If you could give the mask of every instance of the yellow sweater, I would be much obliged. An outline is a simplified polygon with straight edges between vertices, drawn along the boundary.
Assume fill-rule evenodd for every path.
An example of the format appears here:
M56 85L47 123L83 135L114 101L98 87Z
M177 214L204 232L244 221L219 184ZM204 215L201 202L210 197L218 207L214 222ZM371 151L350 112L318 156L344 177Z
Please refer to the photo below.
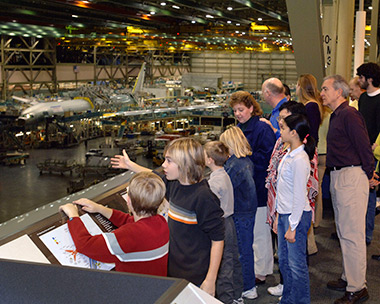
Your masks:
M379 172L380 155L380 154L380 132L375 142L377 145L375 149L373 151L375 157L378 161L376 169L376 172Z

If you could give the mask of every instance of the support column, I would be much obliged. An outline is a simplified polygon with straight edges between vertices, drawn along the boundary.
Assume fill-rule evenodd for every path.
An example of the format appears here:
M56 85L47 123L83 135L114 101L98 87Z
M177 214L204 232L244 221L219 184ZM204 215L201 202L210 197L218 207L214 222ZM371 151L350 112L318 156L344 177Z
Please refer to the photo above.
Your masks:
M378 62L377 58L378 56L378 27L379 7L379 0L372 0L372 6L373 8L371 12L371 33L370 40L369 61L371 62Z
M352 50L353 38L354 22L355 0L338 0L338 14L337 39L336 62L336 74L342 75L347 81L351 79L352 61Z
M364 0L360 0L359 9L356 13L355 36L354 60L353 72L353 74L352 72L353 78L356 74L356 70L360 65L364 63L364 59L365 43L364 41L365 37L366 15L366 13L364 10Z
M322 34L320 12L320 0L311 0L307 1L301 0L286 0L290 27L295 57L297 74L299 75L309 73L314 75L320 85L325 74L325 67L322 43Z
M1 67L1 73L0 77L2 86L1 98L4 100L6 100L8 87L7 84L7 77L6 72L4 67L5 63L5 55L4 46L5 42L4 41L5 39L3 35L1 35L0 37L1 41L0 43L1 59L1 63L0 61Z

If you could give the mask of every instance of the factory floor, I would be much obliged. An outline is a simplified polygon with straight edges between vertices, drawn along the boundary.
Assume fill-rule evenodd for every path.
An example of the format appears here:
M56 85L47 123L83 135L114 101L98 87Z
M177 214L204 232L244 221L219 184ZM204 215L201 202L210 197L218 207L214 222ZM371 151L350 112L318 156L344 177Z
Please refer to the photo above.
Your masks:
M30 157L23 166L0 167L0 224L18 215L22 214L67 195L67 189L70 179L79 178L76 174L71 175L67 172L62 175L58 173L45 173L41 175L36 165L46 159L74 160L81 164L85 163L85 153L90 149L97 149L105 143L105 139L88 140L87 148L83 143L78 146L66 149L30 150ZM327 204L324 211L324 219L319 227L315 229L315 236L319 252L309 258L309 267L311 290L311 303L316 304L333 303L335 299L344 296L342 292L333 291L326 288L326 282L338 278L342 270L341 253L338 241L330 238L331 233L335 230L331 207ZM370 298L366 303L371 304L380 303L380 262L371 259L371 254L380 254L380 216L377 216L373 240L371 245L367 247L367 282ZM246 304L270 304L279 302L277 297L270 296L267 292L267 288L275 285L279 282L278 265L275 264L274 274L267 277L266 284L258 286L259 297L254 300L245 300ZM112 156L120 151L118 147L101 148L105 155ZM146 166L151 166L150 162L138 155L137 162ZM98 177L89 175L86 179L86 183L90 183Z
M98 139L89 140L86 147L84 142L74 147L63 149L32 149L27 151L30 155L25 165L1 166L0 170L0 201L1 205L0 212L0 223L4 222L26 212L68 195L67 190L71 181L81 179L80 174L74 171L71 176L69 172L60 173L56 172L51 173L44 171L41 175L37 164L43 162L48 159L67 161L74 161L78 164L85 164L86 160L85 153L91 149L101 149L103 152L103 156L113 156L119 153L120 149L115 146L110 145L114 142L109 138L96 138ZM95 174L90 174L85 176L85 184L88 185L96 180L100 180L103 177ZM146 166L152 166L151 160L146 160L142 156L138 156L138 162Z

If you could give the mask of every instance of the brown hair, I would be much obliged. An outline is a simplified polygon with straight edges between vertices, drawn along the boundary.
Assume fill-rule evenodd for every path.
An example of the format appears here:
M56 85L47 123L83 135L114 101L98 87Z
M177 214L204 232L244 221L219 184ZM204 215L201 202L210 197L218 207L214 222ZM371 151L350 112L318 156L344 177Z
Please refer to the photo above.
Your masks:
M211 141L213 142L208 142L204 145L204 149L207 156L208 157L214 160L216 166L223 166L226 161L229 157L229 150L227 146L223 143L220 141Z
M220 139L220 141L224 143L229 149L229 154L234 154L237 158L244 157L245 157L253 154L252 153L251 147L242 131L239 127L233 126L225 131L225 132L221 134Z
M146 214L153 215L157 214L157 211L160 205L163 201L165 195L166 189L165 185L163 181L159 176L154 173L150 172L141 172L134 175L131 180L129 184L128 191L128 195L131 201L132 206L137 215L142 215Z
M264 113L263 112L259 104L255 99L249 92L243 91L237 91L231 95L230 101L229 103L231 107L233 107L237 104L241 103L245 105L248 109L249 108L253 107L252 116L260 116Z
M318 105L319 111L320 111L321 121L322 123L324 113L324 109L322 103L321 96L320 98L320 93L317 88L317 81L315 77L311 74L304 74L299 77L297 84L299 85L298 97L300 102L305 105L307 103L311 101L315 101Z
M186 181L191 184L199 183L203 178L203 173L205 166L205 159L202 145L197 141L191 138L178 138L167 145L164 152L164 156L169 154L174 163L178 164L179 176L181 181Z

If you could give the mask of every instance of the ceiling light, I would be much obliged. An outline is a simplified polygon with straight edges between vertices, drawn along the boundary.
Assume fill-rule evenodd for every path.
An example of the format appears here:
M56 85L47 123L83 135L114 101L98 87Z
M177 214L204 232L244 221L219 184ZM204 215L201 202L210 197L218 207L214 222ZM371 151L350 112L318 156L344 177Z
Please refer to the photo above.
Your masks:
M262 21L262 18L258 18L258 21Z
M176 9L180 9L180 7L176 5L172 5L172 8Z
M78 18L78 15L72 15L73 18Z
M231 24L231 21L229 20L226 22L229 24Z
M160 4L161 6L165 6L166 4L166 2L161 2Z
M193 24L197 22L194 20L192 20L191 23L193 23Z
M236 23L236 26L240 26L240 23Z
M209 18L215 18L211 15L207 15L204 17Z
M234 9L230 6L226 8L228 9L226 10L232 11Z
M156 13L153 11L151 11L150 14L153 15Z

